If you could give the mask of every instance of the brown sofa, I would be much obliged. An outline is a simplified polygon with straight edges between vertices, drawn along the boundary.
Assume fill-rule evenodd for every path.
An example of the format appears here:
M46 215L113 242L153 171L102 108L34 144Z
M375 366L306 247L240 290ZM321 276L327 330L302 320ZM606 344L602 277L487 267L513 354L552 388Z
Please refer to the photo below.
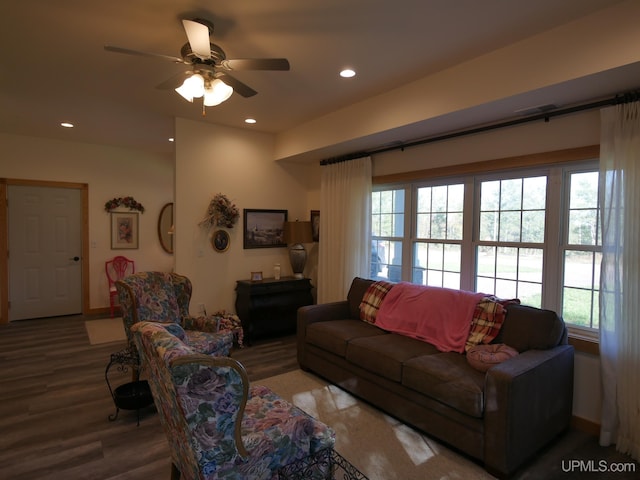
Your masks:
M508 305L505 321L494 343L504 343L518 350L518 355L491 368L485 373L471 367L464 354L439 351L428 343L405 336L387 332L359 319L359 304L372 280L354 278L346 301L302 307L298 310L297 329L297 354L300 367L317 374L404 422L483 462L487 471L500 477L507 477L569 426L572 410L574 349L567 342L567 332L563 321L555 312L519 305Z

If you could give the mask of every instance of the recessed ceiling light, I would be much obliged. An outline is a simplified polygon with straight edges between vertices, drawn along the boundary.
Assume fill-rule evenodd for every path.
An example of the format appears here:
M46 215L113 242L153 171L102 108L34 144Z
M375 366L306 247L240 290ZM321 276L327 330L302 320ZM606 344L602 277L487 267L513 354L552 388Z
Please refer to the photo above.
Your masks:
M75 126L71 123L67 122L63 122L60 125L63 127L68 128L72 128Z
M250 124L255 124L257 121L253 118L246 118L245 121L245 123Z
M340 76L344 78L350 78L355 76L356 74L356 72L354 70L350 69L345 69L340 72Z

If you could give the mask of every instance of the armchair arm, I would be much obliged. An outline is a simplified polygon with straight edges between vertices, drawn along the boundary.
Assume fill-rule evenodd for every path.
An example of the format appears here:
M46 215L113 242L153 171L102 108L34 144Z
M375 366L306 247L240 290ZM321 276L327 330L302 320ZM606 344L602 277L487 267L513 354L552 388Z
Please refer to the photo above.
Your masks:
M485 434L484 457L486 469L508 475L554 437L569 426L572 413L573 388L574 350L571 345L560 345L548 350L528 350L488 370L485 382Z
M182 385L189 381L190 389L197 389L201 386L210 393L210 389L217 385L210 385L209 382L213 383L217 380L201 373L201 367L216 369L228 367L234 374L230 373L223 387L225 397L229 397L235 402L219 402L225 406L225 412L215 412L214 405L210 403L207 407L211 411L221 415L232 412L230 427L224 430L227 434L233 426L233 439L239 455L245 458L248 454L243 442L241 429L243 416L249 393L249 378L243 365L234 359L227 357L215 357L199 354L194 354L178 357L171 361L169 366L174 373L174 377L180 376ZM188 372L179 368L191 365L197 367ZM219 421L215 428L226 424ZM200 406L198 416L204 410ZM188 380L184 380L185 375L189 376ZM203 450L209 449L204 445Z

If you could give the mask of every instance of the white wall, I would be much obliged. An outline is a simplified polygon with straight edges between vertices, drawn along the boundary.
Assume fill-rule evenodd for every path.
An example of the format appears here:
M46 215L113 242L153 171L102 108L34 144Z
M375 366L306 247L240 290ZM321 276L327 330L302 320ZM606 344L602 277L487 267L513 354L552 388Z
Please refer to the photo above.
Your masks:
M162 250L157 235L157 223L160 210L165 203L173 201L173 158L135 150L106 146L57 141L40 138L0 134L0 178L88 183L89 213L89 237L90 251L82 254L86 262L88 252L90 267L90 309L109 307L108 290L104 267L104 262L116 255L122 254L136 261L136 269L141 270L151 270L170 271L173 266L173 257ZM113 197L132 196L145 207L145 212L139 216L139 250L110 250L110 216L104 209L105 202Z
M308 220L311 208L319 208L310 205L308 193L316 167L301 165L283 164L274 161L274 136L267 134L257 133L242 129L205 124L183 119L176 119L176 171L175 248L176 272L190 277L194 288L191 304L191 312L197 315L199 304L204 304L208 313L223 309L235 312L235 286L237 280L248 279L252 271L262 271L265 278L273 276L273 265L280 262L283 276L292 275L287 248L243 249L243 229L242 209L277 209L288 210L288 220ZM221 254L211 248L210 237L215 229L205 230L198 226L212 197L218 193L224 193L241 211L240 221L231 229L227 229L230 236L230 248Z
M459 138L391 152L374 156L373 163L374 176L384 175L509 157L599 144L600 127L599 122L599 111L594 110L566 116L554 118L548 124L542 121ZM575 358L574 393L573 415L600 424L601 398L601 389L598 357L591 355L577 352Z

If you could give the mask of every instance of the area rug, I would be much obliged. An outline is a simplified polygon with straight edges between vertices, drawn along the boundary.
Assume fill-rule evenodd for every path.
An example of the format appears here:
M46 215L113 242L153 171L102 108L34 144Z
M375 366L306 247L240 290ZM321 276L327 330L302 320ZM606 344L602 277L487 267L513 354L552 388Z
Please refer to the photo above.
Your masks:
M121 342L126 340L126 335L124 329L122 317L116 317L85 321L85 327L89 338L89 342L91 345L95 345L114 342Z
M332 427L336 433L336 450L371 480L455 480L494 479L481 466L441 445L435 441L392 418L336 387L309 373L298 370L262 380L254 383L267 386L311 415Z

